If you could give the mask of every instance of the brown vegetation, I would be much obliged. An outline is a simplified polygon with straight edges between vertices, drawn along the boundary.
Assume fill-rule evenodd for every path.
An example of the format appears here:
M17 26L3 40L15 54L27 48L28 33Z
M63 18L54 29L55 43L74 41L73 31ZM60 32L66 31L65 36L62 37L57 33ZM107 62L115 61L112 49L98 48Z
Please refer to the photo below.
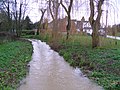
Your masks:
M15 40L17 37L15 34L12 34L8 32L0 32L0 37L3 37L7 39Z

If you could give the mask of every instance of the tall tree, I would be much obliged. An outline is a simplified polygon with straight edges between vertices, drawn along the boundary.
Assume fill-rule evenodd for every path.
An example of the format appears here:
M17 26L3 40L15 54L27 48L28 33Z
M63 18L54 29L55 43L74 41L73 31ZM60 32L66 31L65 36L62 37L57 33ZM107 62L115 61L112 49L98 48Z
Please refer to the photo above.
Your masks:
M38 11L39 9L41 16L40 14L40 19L38 23L36 24L38 24L37 27L37 34L35 35L38 35L41 31L43 27L43 22L44 16L46 12L48 5L48 1L50 0L36 0L35 2L39 4L39 6Z
M14 9L12 10L15 21L15 29L18 37L22 36L21 35L22 27L21 29L22 25L22 20L24 19L25 13L27 9L26 8L28 4L26 0L19 0L21 1L14 0L12 8Z
M8 28L7 32L8 31L14 33L16 33L18 37L19 36L21 35L21 31L22 19L24 19L26 8L27 4L27 0L2 0L2 4L0 5L0 9L2 9L5 13L7 17L7 23L5 23L9 25L7 26Z
M42 15L41 15L38 27L37 34L38 36L39 33L39 29L41 33L41 28L44 15L46 11L46 9L42 9L40 10Z
M4 0L6 1L2 0L2 6L1 7L2 11L4 11L7 17L7 31L11 31L12 21L11 13L10 9L11 1L9 0Z
M0 12L0 31L8 31L9 29L8 18L6 14L2 9Z
M89 21L93 31L92 34L92 46L93 48L98 47L100 46L99 33L100 25L100 21L102 13L102 6L104 2L104 0L97 0L97 3L96 2L95 0L90 0L90 14ZM97 16L94 14L96 13L95 10L95 6L97 4L97 8L96 7L97 11ZM96 18L96 19L95 20L95 18ZM95 3L96 3L96 4L95 4Z
M56 36L58 29L58 13L60 4L59 0L49 0L49 7L50 13L52 17L53 21L53 33L52 34L53 38L56 38Z
M66 12L68 17L67 20L67 26L66 27L67 31L67 35L66 39L68 39L69 35L69 32L71 28L71 12L73 1L74 0L69 0L70 2L67 8L63 3L63 0L61 0L61 4L64 9Z

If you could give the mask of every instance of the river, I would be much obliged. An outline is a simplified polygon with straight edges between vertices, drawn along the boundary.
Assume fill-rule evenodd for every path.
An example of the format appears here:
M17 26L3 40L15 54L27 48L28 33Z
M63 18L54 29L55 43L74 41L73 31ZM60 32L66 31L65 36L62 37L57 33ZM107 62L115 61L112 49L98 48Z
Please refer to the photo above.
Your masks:
M70 67L68 63L64 61L63 57L62 57L56 52L52 50L51 49L45 42L41 42L40 40L31 40L33 47L33 53L31 62L29 63L30 67L29 73L25 80L24 78L24 83L20 86L18 90L103 90L102 87L101 87L94 83L86 77L84 77L84 76L80 70L80 69L77 68L75 69L71 67Z

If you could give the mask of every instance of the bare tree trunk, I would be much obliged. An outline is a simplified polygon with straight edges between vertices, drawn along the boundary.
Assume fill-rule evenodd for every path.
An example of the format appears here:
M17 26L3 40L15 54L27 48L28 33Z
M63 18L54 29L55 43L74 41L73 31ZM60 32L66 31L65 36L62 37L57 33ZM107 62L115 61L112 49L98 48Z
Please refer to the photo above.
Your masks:
M66 39L70 38L69 37L69 32L71 28L71 15L70 15L72 7L73 1L74 0L70 0L70 5L69 5L67 10L67 7L63 4L62 0L61 0L61 4L64 9L66 12L68 16L67 22L68 22L66 27L67 31L67 34Z
M18 18L17 5L17 1L16 0L14 1L15 5L14 4L15 11L14 15L15 21L15 30L18 37L19 37L18 28Z
M92 37L92 47L94 48L99 46L100 44L99 39L99 35L98 28L95 24L93 27L94 32L93 30Z
M103 2L104 4L104 0L99 0L97 4L97 10L98 12L96 20L94 20L95 12L95 6L94 8L95 4L94 6L94 0L90 0L90 9L91 13L90 14L89 21L93 30L92 37L92 46L93 48L101 46L100 45L99 36L100 22L101 17L102 13L102 7L101 9Z
M7 22L8 26L8 31L13 32L11 33L16 33L18 37L21 35L21 29L22 31L21 27L21 23L22 15L24 16L25 15L25 11L23 12L22 13L23 9L23 5L27 6L26 5L26 0L24 1L25 0L20 0L20 4L19 5L20 5L18 8L18 3L17 0L3 0L4 9L5 13L6 11L7 19L8 24ZM14 17L14 20L11 19ZM14 21L14 25L13 23Z
M12 5L13 11L12 10L15 21L14 23L15 27L15 31L18 37L22 36L21 35L22 29L22 21L24 18L26 10L27 10L26 7L28 4L26 4L26 0L24 1L25 0L20 0L19 4L17 1L18 0L14 0L13 7ZM19 5L19 6L18 7L18 5ZM24 7L24 8L23 9L23 7Z
M49 0L49 7L50 13L52 17L53 21L53 25L52 36L54 40L54 37L57 41L57 37L56 39L57 36L58 28L58 10L60 5L59 0L53 0L55 1ZM53 3L53 8L52 6ZM52 13L52 11L53 11L53 12Z
M8 19L8 31L11 31L11 23L12 25L11 21L10 10L10 4L9 0L8 0L7 4L8 2L7 11L8 17L7 15Z
M68 15L68 23L66 27L67 31L67 35L66 39L70 38L69 37L69 32L71 28L71 18L69 13Z
M37 31L37 35L39 35L39 29L40 31L41 32L40 28L41 30L41 26L43 19L44 15L46 11L46 9L42 10L41 8L41 11L42 15L40 19L39 24Z
M21 36L21 22L22 10L22 3L20 3L19 13L18 26L18 36Z
M5 12L5 13L7 17L7 23L8 25L6 30L10 32L11 32L12 28L12 21L10 8L10 1L8 0L2 0L1 3L2 1L2 5L0 6L4 6L0 8Z

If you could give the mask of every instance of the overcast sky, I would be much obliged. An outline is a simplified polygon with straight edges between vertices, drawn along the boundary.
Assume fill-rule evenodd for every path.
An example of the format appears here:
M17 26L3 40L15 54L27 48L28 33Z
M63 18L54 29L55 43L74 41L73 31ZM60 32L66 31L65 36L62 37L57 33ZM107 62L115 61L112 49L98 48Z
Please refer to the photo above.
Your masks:
M109 3L108 8L109 6L108 11L108 24L111 25L120 23L120 7L119 9L120 4L120 0L109 0L110 5ZM41 11L40 13L39 8L44 7L46 6L42 3L42 2L45 0L29 0L29 4L28 8L29 6L30 10L28 13L28 14L32 22L36 22L40 20L41 15ZM88 20L90 11L89 10L89 4L85 4L81 6L79 6L81 7L76 10L74 10L71 12L72 18L72 19L76 19L79 20L84 16L86 20ZM103 14L101 20L101 21L104 25L106 22L106 6L103 6L103 11L104 9ZM59 14L59 17L64 17L66 15L65 12L63 12ZM81 0L79 1L83 2L86 0ZM47 13L45 17L47 18L48 17ZM40 6L41 2L42 4L42 6Z

